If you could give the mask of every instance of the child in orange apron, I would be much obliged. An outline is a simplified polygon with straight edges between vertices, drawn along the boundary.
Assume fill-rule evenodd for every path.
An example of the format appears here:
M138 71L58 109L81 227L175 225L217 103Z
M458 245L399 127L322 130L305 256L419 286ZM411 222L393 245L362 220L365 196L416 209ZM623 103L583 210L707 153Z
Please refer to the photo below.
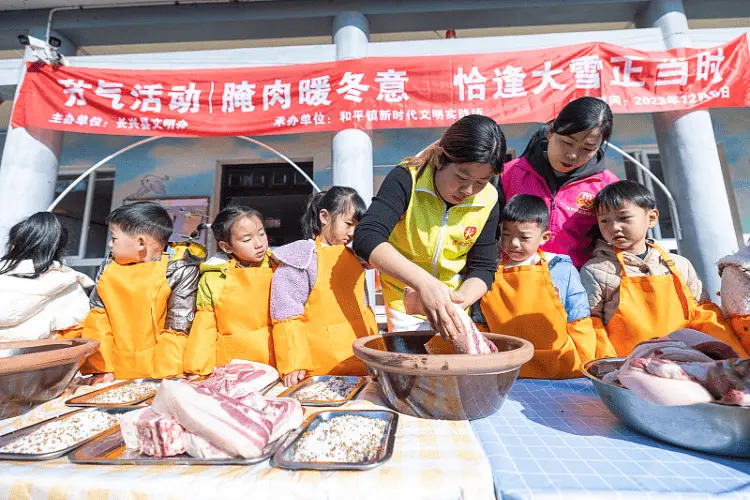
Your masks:
M220 211L211 226L220 251L200 266L201 274L197 297L197 311L186 347L184 367L186 373L205 375L211 373L215 367L224 365L235 359L240 359L274 365L271 332L271 321L269 309L271 282L273 275L268 247L268 240L263 223L263 217L257 210L242 206L229 206Z
M531 378L560 379L580 376L580 370L585 362L595 357L596 335L590 318L586 293L570 257L543 252L540 248L550 237L549 224L549 210L544 200L536 196L520 194L510 199L503 210L501 231L502 261L497 270L493 285L481 301L481 309L488 331L520 337L534 344L534 358L522 367L519 376Z
M173 228L172 218L164 208L154 202L137 202L114 209L107 220L111 234L110 253L97 274L96 286L90 297L91 310L84 323L82 337L98 340L100 344L99 351L87 359L81 370L83 374L96 374L92 382L120 379L173 377L182 375L184 352L195 311L195 301L199 278L199 264L205 257L205 250L197 244L168 244Z
M273 276L271 295L272 334L277 367L286 386L294 385L308 375L366 375L366 368L353 354L352 344L357 338L376 334L378 330L373 312L364 302L364 269L356 256L346 245L351 242L355 228L366 209L364 202L354 189L335 186L311 197L302 220L303 233L307 239L288 244L273 251L272 256L279 266Z
M692 264L682 256L670 254L646 238L648 230L656 225L659 216L654 195L644 186L632 181L620 181L604 188L596 197L594 206L600 229L606 241L598 241L593 258L581 269L581 278L588 295L594 326L600 330L605 329L611 346L599 346L597 352L610 348L612 356L628 356L636 345L651 338L664 336L676 330L691 328L712 336L728 344L742 356L747 356L745 349L724 318L721 309L711 302Z
M719 261L719 272L721 276L721 291L722 305L735 332L740 338L746 351L750 352L750 245L732 255L726 256Z

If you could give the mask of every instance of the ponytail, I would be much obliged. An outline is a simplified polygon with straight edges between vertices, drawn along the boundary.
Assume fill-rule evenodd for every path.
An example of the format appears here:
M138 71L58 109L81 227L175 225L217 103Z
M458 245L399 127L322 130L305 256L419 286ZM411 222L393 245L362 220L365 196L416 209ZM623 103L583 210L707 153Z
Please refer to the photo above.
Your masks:
M320 218L321 202L327 191L321 191L321 192L311 195L308 201L305 212L301 220L301 224L303 236L306 239L314 239L321 233Z

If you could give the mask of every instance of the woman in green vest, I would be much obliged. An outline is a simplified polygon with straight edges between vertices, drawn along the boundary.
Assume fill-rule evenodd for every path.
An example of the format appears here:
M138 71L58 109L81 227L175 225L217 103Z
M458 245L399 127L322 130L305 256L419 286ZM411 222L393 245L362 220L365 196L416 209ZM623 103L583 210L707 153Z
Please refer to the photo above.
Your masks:
M387 175L371 205L355 232L353 246L358 255L380 271L388 321L389 332L435 328L451 338L464 331L453 303L467 309L485 294L493 282L497 264L497 233L499 218L498 193L491 181L493 177L501 173L506 149L505 137L497 123L484 115L469 115L455 122L440 139L416 157L407 158ZM419 298L417 308L404 306L404 296Z

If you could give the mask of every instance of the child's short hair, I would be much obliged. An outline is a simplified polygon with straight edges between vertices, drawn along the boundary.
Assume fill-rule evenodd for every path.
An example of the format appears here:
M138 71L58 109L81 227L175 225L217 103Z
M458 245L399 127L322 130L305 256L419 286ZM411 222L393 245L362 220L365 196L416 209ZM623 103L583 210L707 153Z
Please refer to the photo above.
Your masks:
M259 219L262 225L264 220L262 215L258 210L242 205L231 205L224 208L219 212L211 225L211 229L217 241L222 241L229 244L231 236L232 227L240 220L244 218L250 218L255 217Z
M526 194L519 194L514 196L508 201L503 210L501 220L504 222L523 222L534 223L538 225L544 230L548 229L550 214L549 209L544 200L537 196Z
M143 234L149 235L166 246L173 231L173 222L168 212L158 203L146 201L141 201L121 206L112 211L106 219L106 224L116 226L127 235L133 237Z
M626 203L631 203L645 210L652 210L657 208L655 196L647 187L637 182L628 180L623 180L608 185L601 190L596 196L594 202L594 209L595 213L599 213L602 208L613 208L617 210L621 209Z

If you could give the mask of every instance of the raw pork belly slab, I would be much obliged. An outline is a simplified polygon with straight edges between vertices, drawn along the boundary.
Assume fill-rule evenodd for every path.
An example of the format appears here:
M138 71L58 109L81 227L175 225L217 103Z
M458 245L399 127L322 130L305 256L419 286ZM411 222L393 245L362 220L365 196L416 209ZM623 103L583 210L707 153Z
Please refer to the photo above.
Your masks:
M160 389L152 404L153 410L162 415L168 415L176 419L189 431L203 438L221 450L235 456L246 458L254 458L260 456L268 443L273 430L273 425L262 412L221 394L212 393L204 388L197 388L187 382L164 380Z
M255 362L239 360L234 360L228 364L217 368L209 378L198 384L198 386L213 392L234 398L241 398L253 393L259 392L273 382L279 379L279 372L271 366Z

